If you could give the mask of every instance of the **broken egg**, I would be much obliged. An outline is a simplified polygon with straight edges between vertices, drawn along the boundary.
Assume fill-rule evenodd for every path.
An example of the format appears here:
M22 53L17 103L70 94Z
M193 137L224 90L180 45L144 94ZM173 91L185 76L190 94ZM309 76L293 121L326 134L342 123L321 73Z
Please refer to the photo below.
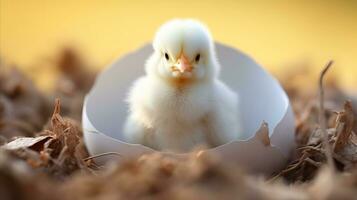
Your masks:
M294 133L294 116L287 96L278 81L268 73L250 57L235 49L222 44L216 43L216 51L218 59L222 67L220 79L240 95L240 108L242 124L242 131L239 139L220 146L202 151L203 154L213 154L220 157L222 162L229 162L240 166L249 172L268 175L283 168L289 159L291 153L295 146ZM115 62L99 75L93 87L85 99L82 116L82 120L85 144L91 155L108 154L95 160L100 163L115 159L121 161L157 151L140 144L125 143L122 130L128 111L128 106L125 100L129 88L136 79L144 74L144 67L145 61L153 51L151 45L146 45L138 50L123 57ZM171 154L175 156L185 156L185 154Z

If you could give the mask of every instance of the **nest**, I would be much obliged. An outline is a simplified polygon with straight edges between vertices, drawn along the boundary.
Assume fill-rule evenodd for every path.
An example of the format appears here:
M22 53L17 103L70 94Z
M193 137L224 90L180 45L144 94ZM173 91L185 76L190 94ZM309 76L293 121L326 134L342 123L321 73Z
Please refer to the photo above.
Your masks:
M65 49L54 64L60 72L57 87L49 93L41 92L25 75L15 68L0 65L0 136L1 140L0 157L0 193L2 199L152 199L300 199L355 199L357 195L357 114L353 107L357 108L357 101L343 93L333 81L328 82L327 86L310 90L295 83L313 81L309 73L303 70L288 72L280 79L289 95L297 118L296 134L297 148L294 156L286 168L268 177L259 177L251 175L236 167L220 162L218 157L209 157L193 151L185 160L180 160L157 153L146 155L119 165L114 162L99 167L88 154L83 143L80 119L83 99L93 82L95 76L73 50ZM316 91L325 92L322 102L315 96ZM321 126L321 117L326 120L325 125ZM321 111L319 107L323 102L326 107Z

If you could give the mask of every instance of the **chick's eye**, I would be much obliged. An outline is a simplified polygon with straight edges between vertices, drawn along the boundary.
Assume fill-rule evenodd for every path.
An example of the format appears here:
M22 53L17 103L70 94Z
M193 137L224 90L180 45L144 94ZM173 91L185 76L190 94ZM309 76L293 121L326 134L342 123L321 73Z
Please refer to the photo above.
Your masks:
M166 52L165 55L166 60L169 60L169 56Z
M200 59L200 54L197 54L195 58L195 60L197 63Z

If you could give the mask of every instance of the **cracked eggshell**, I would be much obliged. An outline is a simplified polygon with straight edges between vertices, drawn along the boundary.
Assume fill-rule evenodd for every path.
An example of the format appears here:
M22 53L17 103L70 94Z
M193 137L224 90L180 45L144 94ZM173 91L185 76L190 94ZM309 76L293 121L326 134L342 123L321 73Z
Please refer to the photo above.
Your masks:
M251 172L268 175L284 167L290 156L291 152L295 145L294 140L294 118L288 97L276 79L268 73L250 57L237 50L216 42L216 53L222 67L220 77L228 86L240 95L240 109L243 126L240 139L214 148L203 151L203 153L219 155L223 162L231 162ZM129 144L123 141L122 128L128 112L128 106L125 101L128 90L133 81L144 74L144 65L146 60L153 51L151 45L147 45L119 59L97 77L95 84L85 99L82 118L85 144L91 155L113 152L118 152L122 156L114 155L98 158L96 162L105 162L112 159L122 160L157 151L139 144ZM175 156L185 156L185 154L171 154Z

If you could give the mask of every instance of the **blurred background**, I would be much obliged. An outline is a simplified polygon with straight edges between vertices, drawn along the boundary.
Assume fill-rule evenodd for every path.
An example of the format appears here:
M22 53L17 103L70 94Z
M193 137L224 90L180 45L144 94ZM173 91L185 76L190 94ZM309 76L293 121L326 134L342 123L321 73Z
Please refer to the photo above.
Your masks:
M100 1L76 0L0 0L0 56L2 61L10 64L14 64L25 71L29 75L44 89L50 89L52 77L57 73L51 66L51 61L60 50L68 47L76 49L93 69L100 69L111 63L118 57L136 49L151 41L157 28L166 21L173 18L189 17L198 19L207 24L216 40L223 43L236 47L249 54L271 72L277 75L289 70L298 70L302 65L317 74L329 59L335 60L335 65L332 71L340 85L347 90L353 92L357 92L357 1L322 0L308 1L301 0L297 1L240 1L236 0L204 1L190 1L186 0L174 1L163 0L139 1L104 0Z

